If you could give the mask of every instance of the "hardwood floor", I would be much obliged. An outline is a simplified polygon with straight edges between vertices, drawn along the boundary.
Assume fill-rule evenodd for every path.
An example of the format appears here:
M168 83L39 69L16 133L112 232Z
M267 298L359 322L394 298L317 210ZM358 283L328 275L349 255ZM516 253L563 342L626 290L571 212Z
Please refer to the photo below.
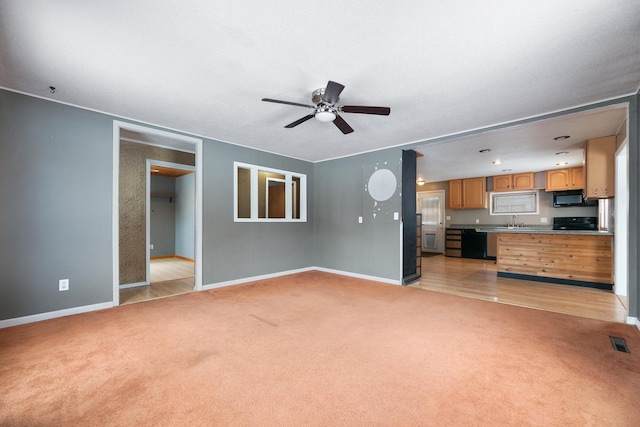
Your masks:
M164 258L160 259L152 259L150 266L151 285L124 289L120 290L120 305L144 301L159 298L190 292L194 290L195 282L194 263L189 261L177 258Z
M542 310L562 313L583 317L622 323L626 321L626 302L621 300L612 292L597 289L497 277L495 261L445 257L444 255L422 257L422 279L408 286L415 288ZM194 263L176 258L157 259L151 261L151 285L120 290L120 304L127 304L194 291Z
M602 320L624 323L627 317L625 303L611 291L582 287L497 277L495 261L455 258L438 255L422 258L422 279L408 286L432 291L520 306Z

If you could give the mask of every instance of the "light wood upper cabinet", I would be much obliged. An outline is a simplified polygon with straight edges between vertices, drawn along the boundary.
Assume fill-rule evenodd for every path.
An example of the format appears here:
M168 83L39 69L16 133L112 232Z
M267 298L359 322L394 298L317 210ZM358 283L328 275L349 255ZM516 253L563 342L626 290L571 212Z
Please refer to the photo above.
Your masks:
M483 209L487 207L486 184L486 178L483 177L479 178L463 179L463 208L468 209Z
M462 197L462 180L460 179L458 180L453 180L449 181L449 205L448 203L450 209L463 209L462 202L463 202Z
M534 189L534 172L527 172L529 173L512 174L496 176L492 177L493 184L492 188L492 192L518 191L525 190L530 190Z
M610 136L593 139L587 141L584 152L585 156L585 195L587 199L611 198L615 196L615 160L616 140L615 136Z
M449 181L449 209L483 209L487 207L486 184L486 180L484 177L459 180L453 180Z
M550 170L546 171L546 182L545 191L554 191L575 190L584 188L584 176L582 167L578 167L574 168L569 168Z
M492 177L492 191L497 192L512 191L512 175L501 175Z
M584 168L582 167L578 167L574 168L571 168L571 183L572 189L584 189L585 187Z

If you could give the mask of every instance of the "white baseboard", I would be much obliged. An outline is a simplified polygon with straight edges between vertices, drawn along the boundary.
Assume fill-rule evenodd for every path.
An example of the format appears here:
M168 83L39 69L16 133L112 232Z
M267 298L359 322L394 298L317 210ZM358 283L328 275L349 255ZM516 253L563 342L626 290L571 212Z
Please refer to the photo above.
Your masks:
M351 277L380 282L390 284L397 285L401 285L401 282L398 280L394 280L390 279L382 278L375 276L366 275L344 271L331 269L320 267L313 267L312 269L324 272L336 274Z
M137 283L133 283L129 284L119 285L119 289L125 289L137 287L146 286L150 284L146 282L139 282Z
M257 276L250 277L228 281L215 283L206 285L203 285L202 290L209 290L229 286L250 282L262 280L279 277L281 276L299 273L314 270L314 267L306 267L308 268L303 268L275 273Z
M105 309L114 307L112 302L107 303L103 303L77 307L32 315L22 317L3 320L0 320L0 329L30 323L62 317L72 315Z
M639 318L631 317L627 317L626 322L628 324L635 325L640 331L640 320Z
M268 279L293 274L310 271L319 271L351 277L374 281L381 282L389 284L400 285L400 281L382 278L378 277L349 272L319 267L307 267L304 268L280 272L271 274L249 277L241 279L215 283L203 286L202 290L209 290L229 286L250 282Z

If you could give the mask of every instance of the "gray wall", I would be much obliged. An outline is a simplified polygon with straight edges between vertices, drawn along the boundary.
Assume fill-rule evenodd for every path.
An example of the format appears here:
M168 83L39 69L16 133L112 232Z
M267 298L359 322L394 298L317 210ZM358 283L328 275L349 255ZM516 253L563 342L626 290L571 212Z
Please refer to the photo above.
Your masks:
M161 196L176 195L176 179L171 177L159 176L151 176L150 201L150 243L154 246L150 251L150 257L159 256L171 256L176 254L176 213L177 197L154 197L154 195Z
M112 203L112 118L80 109L0 90L0 291L0 320L86 305L112 301ZM58 279L70 279L70 291L58 292Z
M176 194L177 195L175 207L175 254L190 259L195 259L195 174L193 173L176 178L175 182Z
M402 157L402 149L396 148L345 158L317 163L315 170L315 247L316 251L315 266L400 281L401 275L400 245L400 222L383 215L373 220L374 202L364 190L365 180L368 180L367 170L371 171L375 164L387 162L395 165ZM385 210L401 212L400 197L392 199ZM396 169L396 179L401 183L401 177ZM358 224L358 218L363 215L363 224Z
M203 261L203 284L208 285L242 278L268 274L308 267L313 265L313 240L314 202L312 197L314 185L313 164L306 162L206 139L204 146L203 167ZM304 223L265 223L233 222L233 161L307 174L308 198L308 221Z

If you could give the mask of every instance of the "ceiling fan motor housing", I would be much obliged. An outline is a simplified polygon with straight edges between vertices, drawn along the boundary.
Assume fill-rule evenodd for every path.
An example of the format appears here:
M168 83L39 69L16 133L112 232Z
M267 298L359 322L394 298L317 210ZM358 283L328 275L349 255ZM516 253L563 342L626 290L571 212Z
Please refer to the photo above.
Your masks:
M325 88L319 88L321 89L316 89L312 94L312 102L317 105L323 104L327 105L326 104L323 99L325 91ZM338 101L337 99L336 102Z

